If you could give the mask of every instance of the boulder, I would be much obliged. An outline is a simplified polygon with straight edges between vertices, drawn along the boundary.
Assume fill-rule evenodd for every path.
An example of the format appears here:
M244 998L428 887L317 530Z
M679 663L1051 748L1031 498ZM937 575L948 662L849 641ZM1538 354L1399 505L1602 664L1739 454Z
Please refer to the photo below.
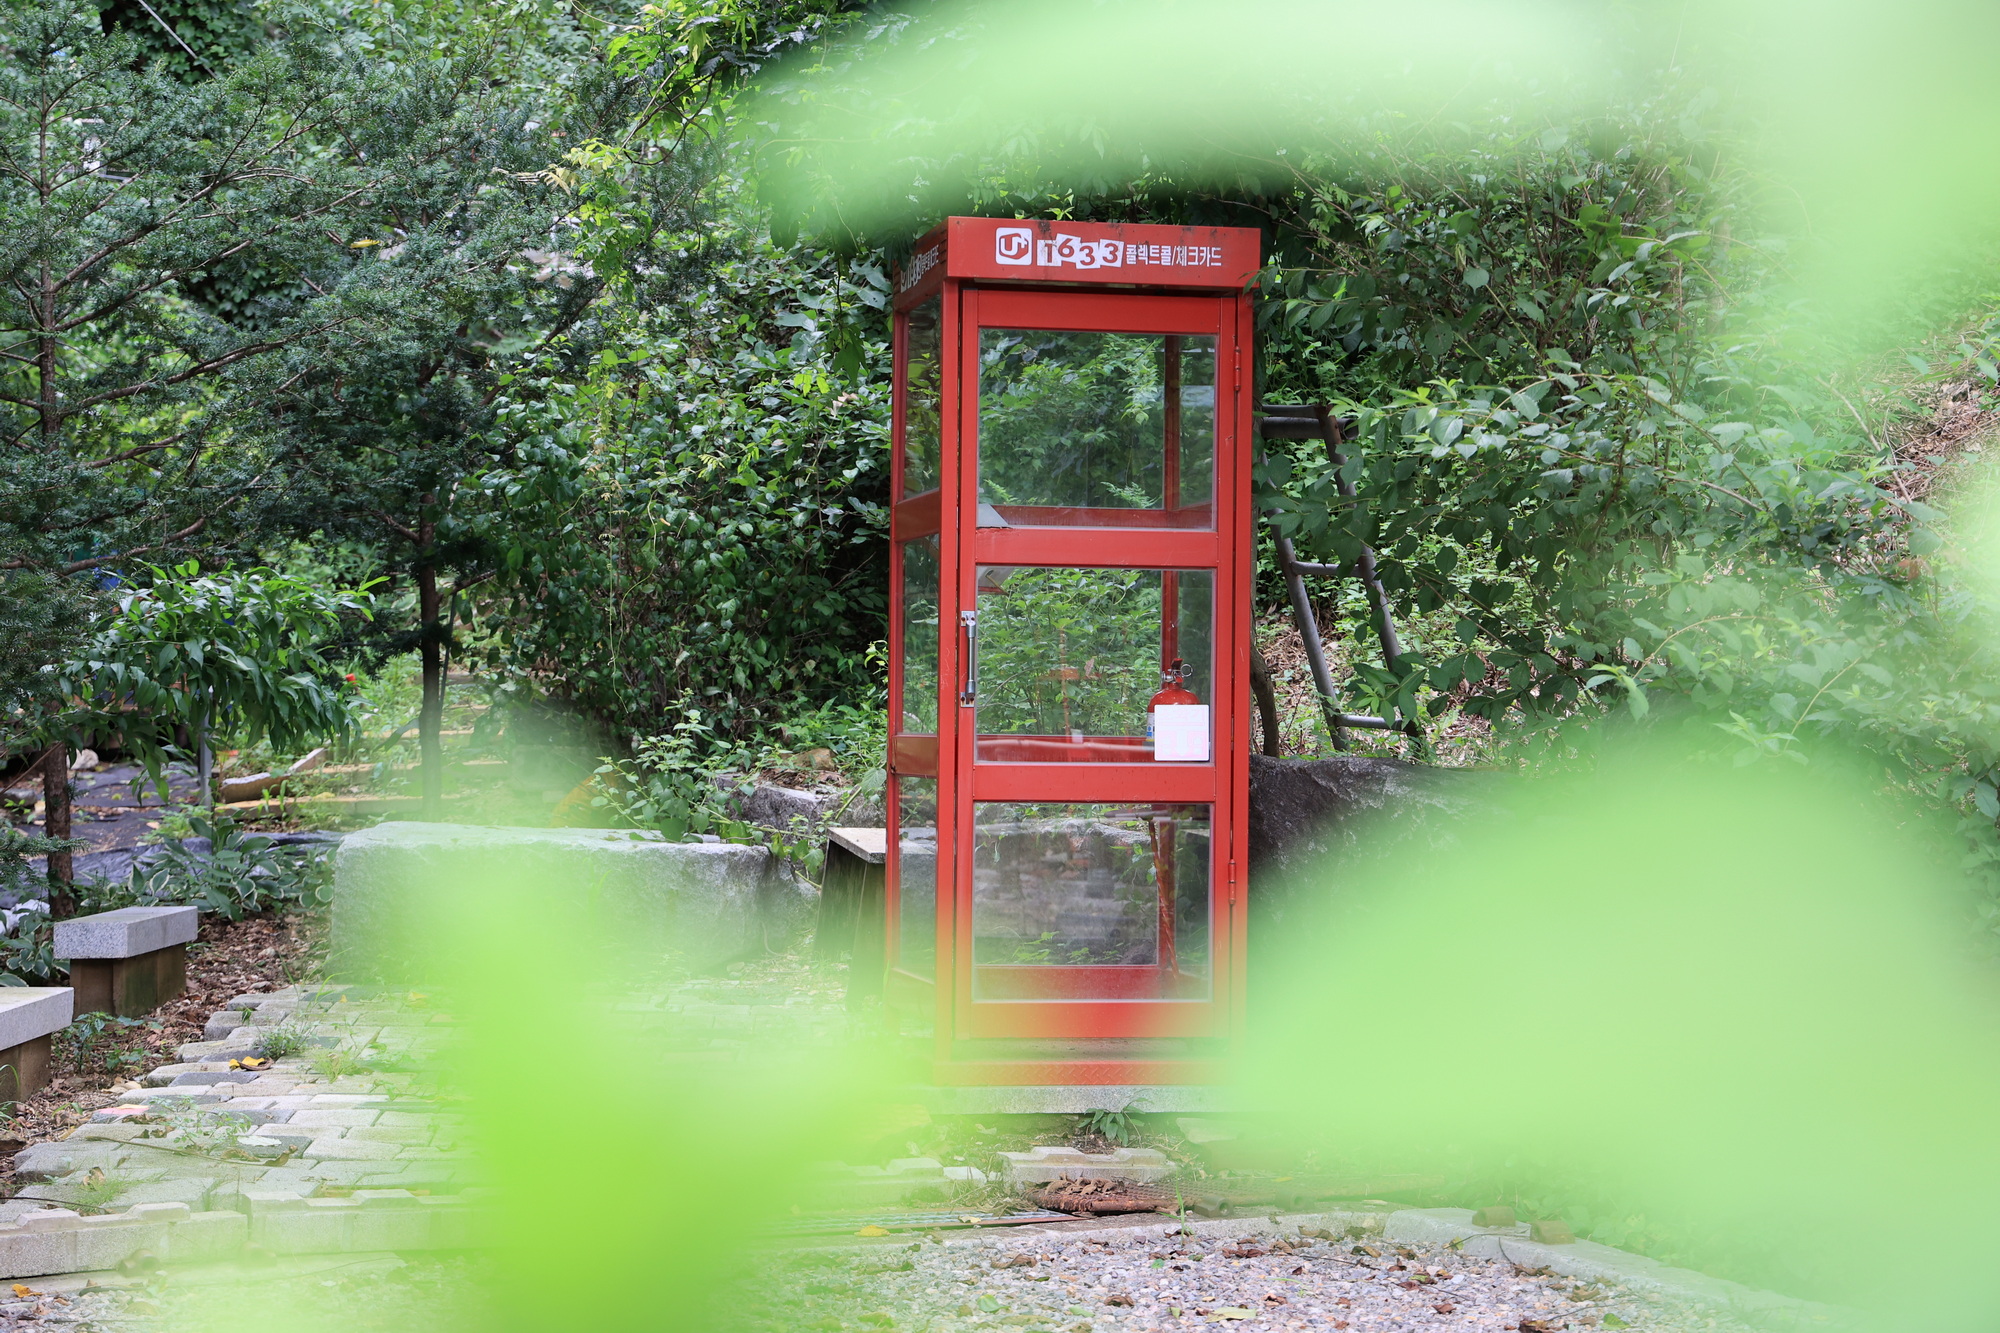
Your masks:
M436 894L488 883L528 883L545 898L551 922L589 921L609 938L653 956L672 955L696 970L707 970L783 943L805 927L818 892L763 847L714 842L670 843L654 834L612 830L487 827L398 821L347 835L334 861L333 946L342 979L421 982L437 975L431 959L450 943L451 917L438 914Z
M1451 839L1455 821L1484 807L1483 788L1493 780L1490 774L1422 766L1391 759L1342 756L1312 761L1279 759L1250 755L1247 844L1252 908L1263 925L1281 921L1294 894L1337 877L1340 859L1358 854L1391 854L1396 843L1414 837L1434 842Z
M886 823L879 794L858 794L851 788L818 787L803 789L764 783L745 785L724 779L721 784L725 791L725 804L735 817L756 826L786 830L796 827L794 820L803 820L811 832L832 824L848 827L883 827Z

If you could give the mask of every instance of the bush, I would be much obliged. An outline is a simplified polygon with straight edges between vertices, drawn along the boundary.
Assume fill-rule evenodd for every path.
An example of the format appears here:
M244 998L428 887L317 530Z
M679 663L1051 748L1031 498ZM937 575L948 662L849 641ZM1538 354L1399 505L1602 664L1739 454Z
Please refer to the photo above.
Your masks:
M316 848L287 853L268 837L247 831L230 820L190 812L186 817L191 837L208 839L211 850L205 857L180 840L164 842L151 864L135 867L125 885L86 890L87 911L132 905L190 904L233 922L292 904L314 908L330 902L332 862L331 853Z
M887 283L874 265L781 251L761 234L737 232L712 242L710 277L675 303L619 313L611 350L583 365L566 365L560 350L511 382L498 420L519 461L485 479L493 545L503 554L499 592L478 628L495 663L633 737L671 731L691 713L718 742L747 741L786 716L827 701L870 702L879 687L867 654L886 624L888 354L877 333L852 381L835 371L839 333L854 310L880 307Z

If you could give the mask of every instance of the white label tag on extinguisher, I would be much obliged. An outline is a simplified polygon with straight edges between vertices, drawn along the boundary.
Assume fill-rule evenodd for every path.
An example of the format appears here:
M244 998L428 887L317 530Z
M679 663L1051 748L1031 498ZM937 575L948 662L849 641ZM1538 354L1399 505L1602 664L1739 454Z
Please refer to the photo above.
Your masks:
M1207 762L1210 758L1210 708L1206 705L1162 705L1153 708L1154 728L1154 759L1163 762Z

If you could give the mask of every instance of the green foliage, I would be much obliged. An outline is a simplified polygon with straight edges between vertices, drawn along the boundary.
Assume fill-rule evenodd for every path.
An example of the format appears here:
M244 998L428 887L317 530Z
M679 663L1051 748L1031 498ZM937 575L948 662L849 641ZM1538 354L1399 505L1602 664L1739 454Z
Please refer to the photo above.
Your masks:
M979 716L981 732L1011 734L1129 736L1142 735L1148 702L1160 687L1161 578L1154 570L1019 568L1007 573L1003 586L980 597Z
M249 53L263 37L263 26L254 4L244 0L150 0L143 6L135 0L109 0L102 11L105 30L123 30L136 42L142 62L158 62L183 81L196 81L229 61Z
M258 1037L255 1048L256 1054L264 1058L275 1060L301 1055L322 1045L314 1029L294 1021L287 1021L276 1026Z
M314 1046L305 1053L309 1065L316 1074L325 1079L330 1080L372 1072L366 1053L347 1046Z
M1164 492L1161 441L1165 401L1165 357L1162 338L1138 335L992 330L983 332L980 356L980 495L984 502L1140 508L1160 506ZM1204 446L1213 433L1214 341L1209 338L1187 338L1201 353L1179 358L1183 387L1182 438L1195 446L1186 448L1178 504L1198 503L1212 496L1213 453ZM1198 385L1209 391L1197 407L1189 390Z
M488 474L485 487L503 574L490 614L497 660L552 682L556 693L628 734L659 733L691 709L719 741L744 741L805 705L868 695L875 687L865 651L882 636L885 594L887 348L870 342L864 379L847 383L834 375L832 326L854 308L880 309L887 284L877 266L783 253L755 231L709 237L705 275L674 308L619 310L614 349L572 366L558 349L509 382L496 427L514 442L517 464Z
M101 1168L94 1168L77 1183L63 1187L63 1201L86 1214L103 1212L136 1182L118 1176L105 1173Z
M147 1126L141 1133L140 1138L173 1138L178 1146L206 1155L226 1155L234 1146L237 1138L252 1131L256 1127L250 1117L239 1112L217 1111L198 1105L190 1099L167 1098L153 1101L144 1120Z
M638 741L630 761L609 761L596 770L603 793L593 797L593 806L621 825L660 832L670 841L694 840L711 832L732 841L747 841L748 827L728 816L724 792L718 784L728 760L717 756L708 729L697 712L688 711L670 732Z
M1137 1127L1129 1107L1117 1111L1102 1109L1086 1112L1078 1119L1078 1136L1082 1138L1096 1138L1120 1146L1130 1143Z
M46 883L40 872L27 865L30 858L44 855L51 850L83 851L88 845L87 840L73 838L52 840L24 833L8 822L0 822L0 894L12 895L16 900L38 897L46 890Z
M192 904L232 922L287 906L320 907L331 901L332 854L313 848L287 852L264 835L248 832L232 821L193 813L187 817L191 836L210 840L210 853L203 856L177 839L160 844L150 865L136 866L124 886L101 886L90 895L92 910L131 905Z
M123 595L85 658L64 670L68 694L83 699L88 720L107 731L122 730L127 748L140 754L158 780L176 728L185 726L198 735L228 734L284 749L342 735L351 728L354 697L329 654L350 619L365 621L370 615L368 588L326 590L264 568L202 575L196 562L169 570L151 569L152 581Z
M67 969L54 957L52 920L45 911L24 911L17 914L13 929L0 940L0 986L14 987L60 985L67 983Z
M141 45L114 14L108 34L95 7L70 0L38 0L12 7L0 49L0 319L0 418L11 447L0 458L0 566L10 577L9 638L49 662L79 638L88 591L74 576L204 544L226 548L297 479L272 466L267 414L296 402L273 392L311 368L354 366L384 340L401 349L407 324L461 313L444 297L467 284L492 284L508 257L548 234L552 188L531 173L547 159L546 134L478 77L476 62L445 58L387 62L379 27L365 56L360 39L308 11L286 11L277 39L184 83L161 62L143 63ZM7 680L25 727L47 729L32 692L60 681L30 672ZM260 379L263 361L289 357L281 376ZM258 295L219 298L247 275Z
M145 1062L145 1050L131 1048L128 1040L134 1033L158 1024L144 1019L122 1017L102 1012L82 1014L55 1035L53 1044L56 1058L78 1075L103 1070L112 1073L126 1072Z

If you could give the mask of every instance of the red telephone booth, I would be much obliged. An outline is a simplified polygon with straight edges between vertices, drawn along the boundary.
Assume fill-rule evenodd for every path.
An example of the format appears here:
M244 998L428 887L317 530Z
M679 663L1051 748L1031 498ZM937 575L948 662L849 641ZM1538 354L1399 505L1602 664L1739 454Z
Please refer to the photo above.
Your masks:
M931 1081L942 1084L1180 1084L1212 1081L1242 1031L1250 581L1251 311L1245 289L1261 264L1256 230L951 218L917 245L896 296L887 1004L904 1033L929 1038Z

